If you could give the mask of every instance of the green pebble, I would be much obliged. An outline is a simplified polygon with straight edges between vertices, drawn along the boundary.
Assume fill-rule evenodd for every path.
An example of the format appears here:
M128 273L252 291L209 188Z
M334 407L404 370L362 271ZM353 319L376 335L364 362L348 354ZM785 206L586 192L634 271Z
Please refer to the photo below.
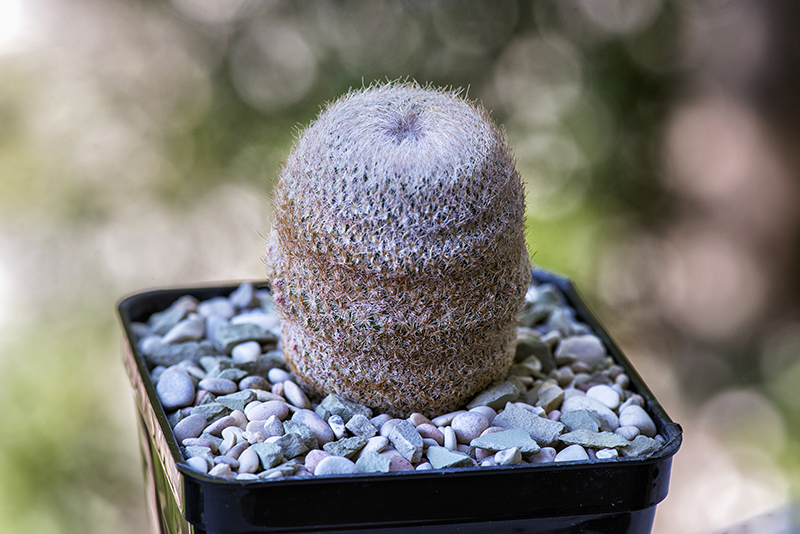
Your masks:
M251 402L255 401L257 397L255 392L251 390L245 390L217 397L216 402L228 408L232 411L237 410L244 411L244 407Z
M540 452L540 447L530 436L524 429L511 429L487 434L474 439L470 442L470 446L489 450L495 452L516 447L524 454L534 454Z
M507 402L514 402L520 395L520 389L513 383L509 381L499 381L493 383L487 388L476 396L467 406L467 410L480 406L488 406L496 410L503 408Z
M427 457L431 465L435 469L439 469L459 467L470 467L475 465L475 461L467 455L459 452L451 451L444 447L436 446L432 446L427 449Z
M623 437L617 434L609 432L596 432L584 429L580 429L572 432L561 435L559 439L562 443L569 445L577 444L586 448L601 449L618 449L630 446L630 442Z
M233 410L226 406L215 401L207 404L202 404L192 408L190 413L194 414L198 413L202 415L206 418L208 425L219 419L230 414Z
M258 456L264 469L270 469L280 464L284 459L283 449L277 443L269 442L261 442L251 445L251 447Z
M309 450L318 449L319 447L317 436L309 427L304 424L291 420L283 421L284 432L288 434L290 433L298 435Z
M356 437L343 438L336 441L330 442L323 445L323 449L330 454L337 456L342 456L352 460L362 448L366 445L369 440L367 438L360 436L354 436Z
M377 472L382 473L389 473L390 471L391 461L389 457L380 454L374 451L366 451L360 455L356 463L356 467L363 473L373 473Z
M216 332L216 339L219 346L225 354L230 354L235 345L248 341L256 341L262 344L269 343L277 343L277 336L258 325L250 323L234 324L223 323L218 326Z

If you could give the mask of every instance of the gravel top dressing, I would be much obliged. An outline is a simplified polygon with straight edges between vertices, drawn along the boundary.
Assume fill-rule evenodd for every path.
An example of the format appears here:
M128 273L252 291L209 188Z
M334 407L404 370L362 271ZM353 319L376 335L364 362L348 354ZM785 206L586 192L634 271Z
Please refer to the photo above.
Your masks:
M557 287L548 283L530 285L521 315L514 362L507 377L488 386L460 410L428 417L416 412L401 420L335 394L311 399L285 364L280 344L280 322L270 293L243 282L230 296L199 301L189 295L179 298L166 310L153 314L145 323L132 323L132 331L187 465L196 471L213 476L241 480L495 466L517 466L561 461L601 462L623 457L648 457L661 448L665 441L645 408L643 398L629 389L630 379L589 326L575 319L575 312Z

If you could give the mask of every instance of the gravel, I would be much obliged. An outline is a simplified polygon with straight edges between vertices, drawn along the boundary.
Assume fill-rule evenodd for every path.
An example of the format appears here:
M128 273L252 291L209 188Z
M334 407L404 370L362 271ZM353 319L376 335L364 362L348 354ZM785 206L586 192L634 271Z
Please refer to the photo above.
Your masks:
M200 302L190 296L180 297L173 305L132 326L136 347L146 362L157 393L189 468L215 477L260 480L293 476L375 474L409 470L462 469L502 466L509 469L549 462L612 462L631 457L646 457L658 451L665 443L641 396L630 390L630 379L589 326L576 320L576 314L556 287L549 284L531 285L521 317L515 359L507 378L489 385L461 409L429 418L417 413L401 421L335 394L320 399L308 395L281 357L280 324L270 294L245 282L229 297L217 297Z

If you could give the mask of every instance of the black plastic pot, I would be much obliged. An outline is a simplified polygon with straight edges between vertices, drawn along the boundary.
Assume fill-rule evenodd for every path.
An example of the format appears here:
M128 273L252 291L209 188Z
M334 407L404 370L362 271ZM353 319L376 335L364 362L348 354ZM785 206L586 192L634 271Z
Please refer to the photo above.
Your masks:
M562 290L580 319L591 326L632 380L630 388L641 395L666 445L648 458L625 457L602 461L540 464L528 466L466 468L432 471L248 481L237 481L210 477L191 470L184 462L179 447L158 399L143 359L132 340L131 322L144 321L154 312L164 310L180 296L190 294L201 300L231 293L237 285L152 291L134 295L120 302L118 309L125 333L124 362L136 397L148 495L148 508L156 532L226 534L278 532L481 533L489 532L646 534L651 531L657 504L667 496L672 458L681 445L682 429L670 419L643 381L595 318L590 314L568 280L545 272L533 271L535 281L554 283Z

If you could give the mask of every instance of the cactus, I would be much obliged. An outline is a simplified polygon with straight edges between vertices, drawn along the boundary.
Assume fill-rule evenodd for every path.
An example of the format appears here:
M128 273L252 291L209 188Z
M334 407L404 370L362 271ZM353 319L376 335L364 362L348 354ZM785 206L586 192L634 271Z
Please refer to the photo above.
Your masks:
M307 390L319 395L334 393L395 416L442 413L461 407L490 382L505 378L513 358L518 317L531 276L524 231L524 192L507 141L485 110L454 92L395 82L352 91L327 106L300 136L283 166L274 193L274 222L267 248L267 272L282 321L282 346L287 362Z

